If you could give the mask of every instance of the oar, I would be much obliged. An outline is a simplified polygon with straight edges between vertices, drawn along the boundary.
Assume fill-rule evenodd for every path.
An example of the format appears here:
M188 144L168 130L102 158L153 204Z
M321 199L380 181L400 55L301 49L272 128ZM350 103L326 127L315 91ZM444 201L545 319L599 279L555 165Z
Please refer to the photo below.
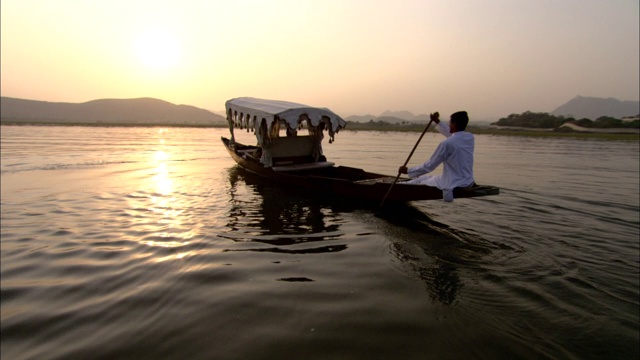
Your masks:
M421 140L425 134L428 130L430 126L433 121L433 116L431 116L431 119L426 127L420 136L409 155L405 162L403 166L405 166L406 167L409 161L416 149ZM393 187L399 179L401 175L400 170L394 181L389 188L389 189L385 195L380 205L380 207L382 207L386 199L390 193ZM437 112L433 115L437 115L438 113Z

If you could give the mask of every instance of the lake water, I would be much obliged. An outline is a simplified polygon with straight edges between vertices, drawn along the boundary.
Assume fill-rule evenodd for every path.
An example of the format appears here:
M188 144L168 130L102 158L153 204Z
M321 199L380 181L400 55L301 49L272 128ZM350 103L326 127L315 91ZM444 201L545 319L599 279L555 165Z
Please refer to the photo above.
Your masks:
M639 142L536 138L476 135L476 182L501 187L501 195L474 199L414 202L384 214L324 197L311 197L263 182L237 168L220 143L227 129L1 126L1 359L492 359L496 358L637 359L640 354ZM324 143L325 155L335 162L395 176L420 134L342 131L333 144ZM414 166L428 157L441 139L432 133L426 135L409 164ZM237 138L254 144L253 134L241 133Z

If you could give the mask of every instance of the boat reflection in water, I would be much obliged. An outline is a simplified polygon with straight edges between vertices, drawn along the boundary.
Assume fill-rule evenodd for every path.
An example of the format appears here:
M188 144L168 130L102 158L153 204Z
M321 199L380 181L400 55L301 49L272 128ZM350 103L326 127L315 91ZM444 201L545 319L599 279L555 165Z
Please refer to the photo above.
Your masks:
M347 246L342 244L321 246L309 244L338 239L344 234L340 231L339 217L313 199L285 192L283 188L270 184L262 178L239 167L235 167L229 170L230 187L229 191L231 205L227 227L234 232L222 236L237 241L259 242L275 246L268 248L251 249L251 251L264 251L297 254L333 252L345 250ZM286 247L304 243L308 245L302 248L288 249Z
M231 207L227 227L232 231L222 236L237 242L243 242L267 244L272 246L235 249L231 251L251 251L294 254L305 254L339 252L346 250L350 235L340 229L347 220L344 215L349 213L363 224L356 231L363 230L356 236L368 236L372 227L390 243L390 254L399 260L403 269L420 278L433 300L448 305L455 302L464 284L460 269L472 268L481 270L483 258L491 252L491 244L437 222L410 204L390 204L382 211L374 212L369 209L361 209L355 204L324 196L292 191L284 186L272 182L236 166L229 170L230 187L229 191Z
M398 259L424 282L433 299L443 304L448 305L455 303L460 291L465 286L460 274L483 273L485 259L492 251L494 245L474 235L457 230L434 220L415 207L406 204L402 209L390 209L386 211L377 213L377 217L386 222L387 226L381 227L392 244L391 248L394 255Z

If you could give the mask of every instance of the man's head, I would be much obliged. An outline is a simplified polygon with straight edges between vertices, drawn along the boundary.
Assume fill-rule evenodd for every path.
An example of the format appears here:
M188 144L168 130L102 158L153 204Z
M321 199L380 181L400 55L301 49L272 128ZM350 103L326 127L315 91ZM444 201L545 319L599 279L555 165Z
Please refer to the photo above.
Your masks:
M450 119L451 129L452 127L452 132L459 131L464 131L466 128L469 121L468 115L466 111L460 111L451 115Z

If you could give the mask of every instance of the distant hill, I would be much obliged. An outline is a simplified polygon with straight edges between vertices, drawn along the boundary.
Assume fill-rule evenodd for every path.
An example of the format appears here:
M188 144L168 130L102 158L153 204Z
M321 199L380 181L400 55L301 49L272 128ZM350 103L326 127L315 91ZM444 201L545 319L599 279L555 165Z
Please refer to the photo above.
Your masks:
M397 124L409 122L410 121L403 118L401 118L390 116L385 116L363 115L364 116L356 115L352 115L344 119L349 123L355 123L353 122L362 123L368 123L372 121L375 122L385 122L391 124Z
M22 122L81 123L128 124L156 124L179 125L210 125L226 123L225 118L210 111L187 105L176 105L162 100L150 98L124 99L103 99L80 103L74 103L52 102L29 100L6 97L1 97L0 114L2 121Z
M424 114L416 115L408 111L393 111L387 110L380 115L380 117L390 117L397 118L412 122L425 122L429 120L429 115Z
M378 116L366 114L368 115L355 115L349 116L344 119L348 122L358 122L363 123L368 122L371 120L375 120Z
M640 113L640 101L622 101L612 98L601 98L577 96L568 102L560 106L551 112L552 115L559 116L572 117L576 119L580 119L585 118L595 120L603 116L619 118L637 115Z
M355 115L344 118L348 122L354 122L367 123L371 121L377 122L378 121L382 121L393 124L408 122L426 123L430 116L422 114L420 115L415 115L408 111L391 111L387 110L378 116L370 115Z

